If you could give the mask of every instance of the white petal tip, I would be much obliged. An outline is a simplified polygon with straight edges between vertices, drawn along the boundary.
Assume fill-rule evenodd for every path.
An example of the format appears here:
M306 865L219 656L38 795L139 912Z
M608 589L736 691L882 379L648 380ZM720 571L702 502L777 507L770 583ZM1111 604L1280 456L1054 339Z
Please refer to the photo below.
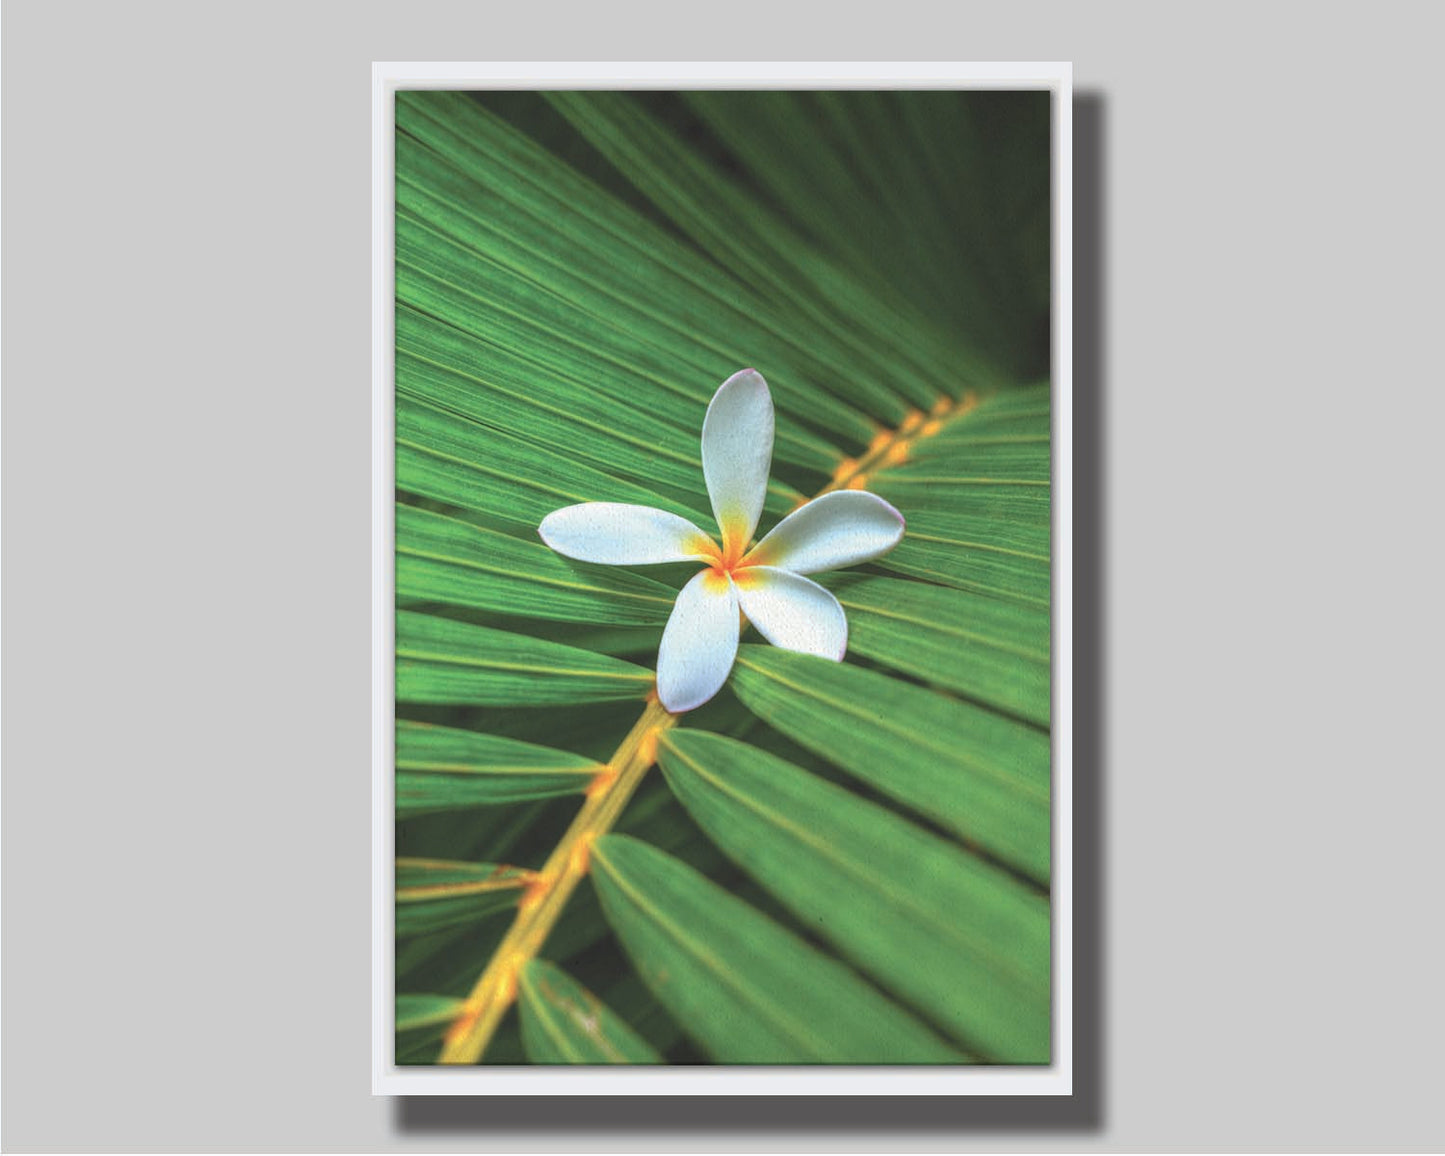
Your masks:
M728 402L756 408L756 415L744 411L745 417L754 420L766 413L770 441L773 407L770 388L761 374L756 369L748 368L732 374L719 385L709 403L709 412Z
M577 517L582 509L582 503L552 511L543 518L537 527L538 536L548 547L560 553L565 553L565 531L568 520Z
M885 499L869 491L865 490L860 492L871 498L876 502L883 512L892 517L898 524L900 537L906 525L906 520L899 510Z
M689 698L675 699L671 701L666 697L659 695L659 702L669 714L677 715L689 712L704 705L716 696L717 691L705 698Z
M760 384L766 388L766 381L755 368L747 367L729 376L719 387L719 391L746 381L752 384Z

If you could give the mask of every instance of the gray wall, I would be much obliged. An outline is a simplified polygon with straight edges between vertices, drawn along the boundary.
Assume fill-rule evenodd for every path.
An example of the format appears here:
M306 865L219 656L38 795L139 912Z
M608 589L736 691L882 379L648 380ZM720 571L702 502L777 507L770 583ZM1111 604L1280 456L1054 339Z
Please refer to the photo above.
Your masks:
M1295 5L889 5L864 28L823 9L741 2L719 17L686 6L536 5L525 19L483 3L11 3L4 26L5 322L4 1142L7 1150L927 1150L1428 1149L1440 1146L1442 763L1434 722L1440 711L1441 172L1436 7ZM372 59L752 58L1073 59L1079 91L1078 482L1082 1093L1072 1102L394 1104L368 1095L369 74ZM297 853L319 823L333 832L323 859Z

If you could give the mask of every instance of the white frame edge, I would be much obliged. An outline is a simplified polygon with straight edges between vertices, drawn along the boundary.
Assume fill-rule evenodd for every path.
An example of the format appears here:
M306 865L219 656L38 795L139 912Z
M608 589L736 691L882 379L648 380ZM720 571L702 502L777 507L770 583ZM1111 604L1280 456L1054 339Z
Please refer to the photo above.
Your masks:
M378 62L373 64L373 506L372 528L373 751L372 1090L375 1095L981 1095L1067 1096L1073 1094L1073 1040L1072 511L1072 65L1068 63L918 62L898 63L659 63ZM1053 647L1052 662L1053 890L1053 1063L1036 1067L717 1066L626 1069L590 1068L396 1066L393 1062L393 883L394 575L393 447L394 123L393 95L399 88L845 88L1022 87L1047 89L1052 93L1053 299Z

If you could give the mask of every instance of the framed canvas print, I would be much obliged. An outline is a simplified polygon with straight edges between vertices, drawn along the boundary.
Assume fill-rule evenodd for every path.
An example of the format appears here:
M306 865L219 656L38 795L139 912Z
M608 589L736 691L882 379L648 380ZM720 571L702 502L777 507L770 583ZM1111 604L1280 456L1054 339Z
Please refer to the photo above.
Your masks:
M1067 65L385 65L376 65L375 1091L414 1094L1067 1094L1071 1087L1069 360L1069 70Z

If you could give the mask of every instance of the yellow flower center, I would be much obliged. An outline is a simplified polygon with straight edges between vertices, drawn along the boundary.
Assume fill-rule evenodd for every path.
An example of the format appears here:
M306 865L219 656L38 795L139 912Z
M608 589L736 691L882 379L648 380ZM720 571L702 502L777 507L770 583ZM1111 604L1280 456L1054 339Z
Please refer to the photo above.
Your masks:
M698 552L706 557L709 567L705 584L715 592L725 591L729 579L740 585L750 584L752 577L751 568L760 564L758 556L748 557L748 541L742 523L729 520L723 524L723 543L721 547L709 537L699 544Z

